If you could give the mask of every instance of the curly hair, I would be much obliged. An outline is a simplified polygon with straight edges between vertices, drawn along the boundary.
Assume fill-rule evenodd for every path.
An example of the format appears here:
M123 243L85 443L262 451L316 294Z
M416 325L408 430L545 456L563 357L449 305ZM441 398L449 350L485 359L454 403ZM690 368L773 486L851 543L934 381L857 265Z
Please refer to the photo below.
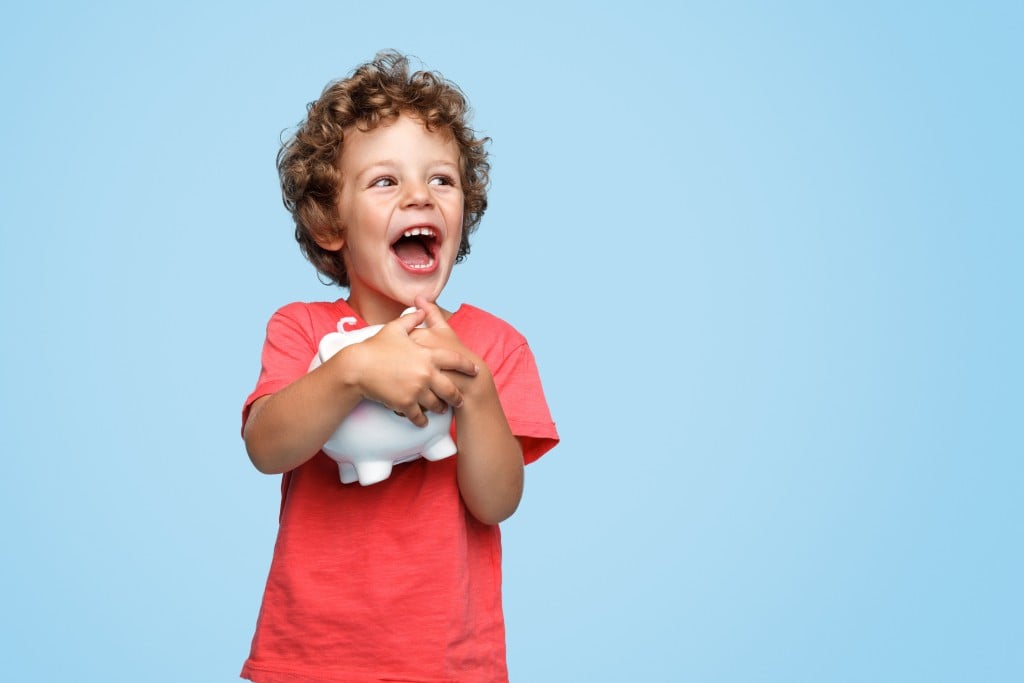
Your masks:
M295 221L295 236L305 257L328 279L344 287L349 287L349 279L341 254L323 249L315 240L332 238L343 231L338 219L338 198L342 179L339 168L346 130L354 126L360 131L367 131L395 120L400 114L414 115L430 130L448 131L459 146L461 164L461 182L464 194L462 237L455 262L461 262L470 252L469 234L477 228L486 209L490 166L485 148L490 138L480 138L468 124L470 111L468 103L460 88L436 72L418 71L410 75L408 58L396 51L382 51L371 61L356 68L349 77L329 83L318 100L308 104L306 117L292 137L284 142L277 156L277 166L281 184L283 202Z

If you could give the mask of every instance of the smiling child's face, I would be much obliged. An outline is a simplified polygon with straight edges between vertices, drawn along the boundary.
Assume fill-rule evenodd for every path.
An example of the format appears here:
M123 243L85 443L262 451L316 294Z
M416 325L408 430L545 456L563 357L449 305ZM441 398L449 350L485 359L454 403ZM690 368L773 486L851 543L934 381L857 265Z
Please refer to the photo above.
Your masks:
M347 130L340 165L342 184L338 205L342 235L318 242L322 248L342 253L350 282L349 304L369 324L385 323L397 317L419 294L434 302L446 284L461 244L464 199L460 176L460 156L456 141L444 131L429 131L418 119L404 114L392 122L364 132L354 128Z

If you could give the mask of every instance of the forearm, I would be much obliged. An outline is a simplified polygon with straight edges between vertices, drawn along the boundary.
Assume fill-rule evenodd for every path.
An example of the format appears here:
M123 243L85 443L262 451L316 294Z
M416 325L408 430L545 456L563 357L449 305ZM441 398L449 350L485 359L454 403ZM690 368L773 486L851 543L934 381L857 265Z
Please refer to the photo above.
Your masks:
M304 463L315 455L342 421L362 398L357 388L346 381L344 375L330 361L275 393L259 399L254 403L244 428L243 435L249 457L259 471L269 474L287 472Z
M479 520L487 524L496 524L510 517L518 507L523 491L524 464L520 444L512 433L499 401L493 382L489 375L474 378L472 390L464 392L465 403L455 412L458 444L457 467L460 492L469 511Z
M253 405L243 434L250 457L260 472L275 473L288 471L310 460L362 399L377 401L401 414L420 427L428 422L424 411L441 412L464 403L459 387L448 374L470 382L477 374L477 363L466 354L451 348L430 348L417 344L409 335L427 314L420 312L404 316L386 325L369 339L343 348L317 368L273 395L258 399ZM444 325L440 310L433 306L434 323Z

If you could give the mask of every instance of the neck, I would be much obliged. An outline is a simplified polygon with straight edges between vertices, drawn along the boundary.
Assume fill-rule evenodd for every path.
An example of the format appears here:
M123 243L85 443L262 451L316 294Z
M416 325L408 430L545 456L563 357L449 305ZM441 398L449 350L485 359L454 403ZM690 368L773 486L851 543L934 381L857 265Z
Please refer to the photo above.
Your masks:
M409 307L399 302L365 301L359 296L350 294L346 301L354 312L369 325L385 324L398 318L404 310Z

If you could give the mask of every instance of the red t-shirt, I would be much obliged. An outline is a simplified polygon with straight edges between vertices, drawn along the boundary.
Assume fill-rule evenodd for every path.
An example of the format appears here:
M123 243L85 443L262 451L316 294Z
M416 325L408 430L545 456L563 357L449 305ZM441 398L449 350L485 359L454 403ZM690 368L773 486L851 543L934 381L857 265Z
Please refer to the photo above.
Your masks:
M478 522L466 509L458 491L455 466L457 455L434 463L421 459L396 466L388 480L372 485L340 484L337 464L321 452L306 463L283 476L279 533L250 654L241 677L264 683L315 683L353 681L507 681L504 625L501 600L501 551L499 527ZM523 444L525 462L533 462L558 442L533 357L525 339L507 323L475 307L462 305L448 321L461 341L484 360L492 373L509 426ZM268 325L259 380L243 411L243 424L253 400L277 391L306 373L321 337L336 330L339 318L356 315L343 299L336 302L290 304L274 314Z

